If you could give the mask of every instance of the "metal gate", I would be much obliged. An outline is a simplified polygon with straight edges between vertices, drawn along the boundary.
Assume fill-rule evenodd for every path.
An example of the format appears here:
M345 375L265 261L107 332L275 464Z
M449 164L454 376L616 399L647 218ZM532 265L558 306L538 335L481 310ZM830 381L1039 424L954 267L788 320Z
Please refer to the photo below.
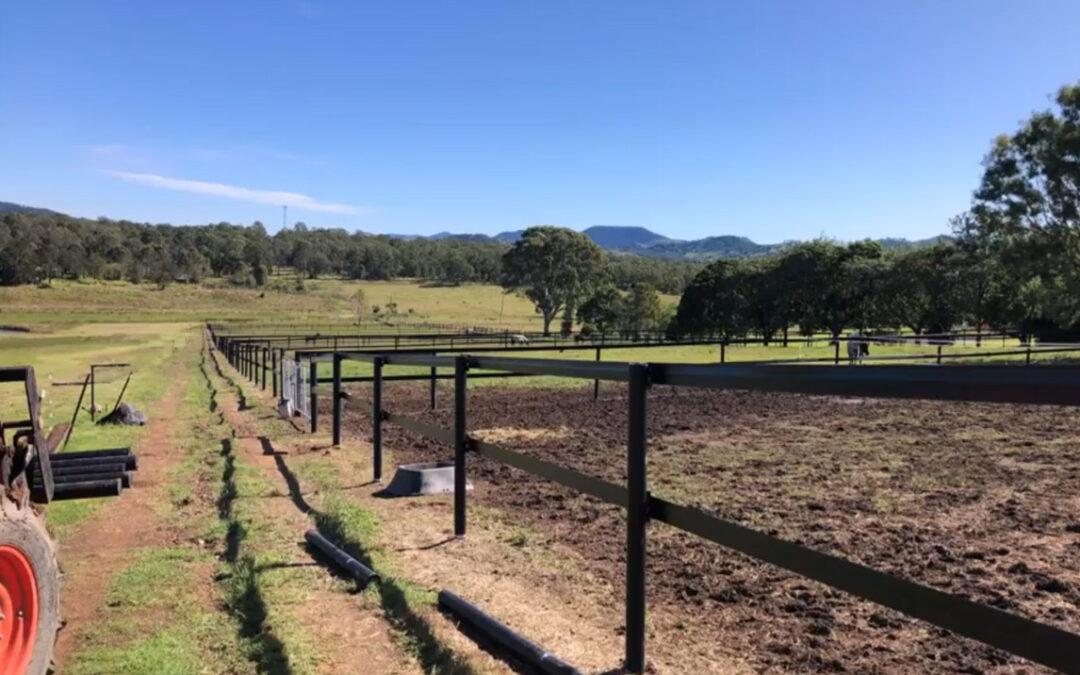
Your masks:
M304 363L285 358L282 362L282 398L290 399L296 412L310 419L310 386L308 369Z

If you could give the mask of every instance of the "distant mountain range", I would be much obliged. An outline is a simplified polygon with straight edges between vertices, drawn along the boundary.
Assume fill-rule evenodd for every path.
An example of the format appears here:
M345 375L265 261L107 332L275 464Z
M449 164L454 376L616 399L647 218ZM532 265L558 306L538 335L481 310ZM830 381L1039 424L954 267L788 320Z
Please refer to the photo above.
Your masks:
M640 226L595 225L582 231L603 249L613 252L673 260L706 261L724 258L747 258L766 255L792 243L760 244L742 236L724 235L692 240L672 239ZM462 234L442 232L426 237L433 240L451 239L464 242L511 244L520 238L525 230L512 230L492 236L481 234ZM899 238L886 238L875 240L888 250L900 251L930 246L949 239L945 234L917 241ZM63 215L48 209L30 207L8 202L0 202L0 213L16 212ZM394 234L388 236L404 239L422 238L421 235Z
M0 214L7 213L28 213L40 215L46 214L65 215L49 209L26 206L14 203L0 201Z
M623 226L597 225L586 229L582 232L601 247L609 251L663 259L705 261L723 258L747 258L767 255L795 242L786 242L775 244L759 244L743 236L724 235L692 240L671 239L641 226ZM477 234L457 234L442 232L428 238L434 239L451 239L463 241L511 244L519 239L524 230L514 230L492 236ZM886 238L875 240L888 250L909 250L933 245L949 239L945 234L917 241L901 238Z

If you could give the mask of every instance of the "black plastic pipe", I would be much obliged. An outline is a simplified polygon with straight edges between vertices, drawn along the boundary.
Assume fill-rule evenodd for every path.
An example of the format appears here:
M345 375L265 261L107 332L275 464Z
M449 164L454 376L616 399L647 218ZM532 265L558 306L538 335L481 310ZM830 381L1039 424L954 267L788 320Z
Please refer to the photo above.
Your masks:
M366 585L372 582L379 582L380 578L376 572L361 563L313 529L306 532L305 539L309 546L321 553L343 571L353 578L362 586Z
M68 459L63 456L67 453L63 453L50 456L50 464L54 467L60 466L71 467L80 466L85 467L97 465L118 464L122 464L127 470L137 470L137 459L135 455L126 455L99 457L80 458Z
M105 457L120 457L132 454L130 448L115 448L98 450L66 452L50 455L51 462L59 460L70 459L81 459Z
M84 482L93 482L119 479L121 482L121 487L125 489L130 488L132 484L132 476L130 472L121 472L117 473L95 473L54 476L54 484L66 484Z
M73 499L109 497L117 496L122 492L121 479L112 479L113 480L92 481L72 483L58 483L54 485L53 501L59 501Z
M452 592L444 590L438 596L439 606L512 655L517 661L540 672L553 675L580 675L580 671L544 649L540 646L521 636L480 609Z
M99 473L110 473L118 475L127 470L125 464L121 462L115 462L117 463L85 465L52 465L52 472L54 476L64 476L81 475Z
M132 487L132 475L128 472L119 471L117 472L95 473L84 473L65 475L58 475L54 476L54 484L66 484L103 481L120 479L121 483L121 487L125 489ZM41 486L41 481L39 476L35 476L34 482L35 486Z

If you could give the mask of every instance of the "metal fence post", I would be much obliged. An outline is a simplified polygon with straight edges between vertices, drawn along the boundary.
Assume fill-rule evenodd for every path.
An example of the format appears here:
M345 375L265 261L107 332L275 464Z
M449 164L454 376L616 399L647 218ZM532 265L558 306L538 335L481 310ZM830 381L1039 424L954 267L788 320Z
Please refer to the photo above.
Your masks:
M937 346L937 352L936 361L937 365L941 365L942 361L942 351L943 345L939 343Z
M333 356L333 366L332 371L333 375L332 394L333 399L332 404L332 444L339 447L341 439L341 415L342 409L341 382L341 371L342 357L339 353L335 352Z
M646 571L645 567L648 496L646 473L648 368L645 364L630 364L629 371L627 482L628 493L627 516L627 537L625 667L630 672L639 673L645 670L645 657Z
M720 363L722 364L726 362L726 340L721 340L720 347Z
M839 336L834 336L834 365L839 365L840 361L840 341Z
M430 409L433 410L436 408L436 391L437 367L430 367Z
M373 430L372 437L373 459L373 480L380 483L382 479L382 423L383 419L382 402L382 381L383 359L377 356L373 360L373 387L372 391L373 411Z
M455 452L454 495L454 530L455 536L462 537L466 534L466 458L465 454L467 449L466 406L468 360L463 356L456 356L455 361L455 388L454 403L455 407L454 428Z
M594 401L598 399L600 380L598 379L594 379L593 395ZM601 362L601 347L596 347L596 354L595 358L596 362Z
M272 384L272 391L276 401L279 396L278 358L278 350L276 347L271 349L271 362Z
M267 381L267 373L268 347L261 347L261 389L265 392Z
M312 359L309 363L309 380L310 402L310 433L316 433L318 429L318 397L317 393L318 377L318 362Z
M91 394L90 405L91 421L96 420L96 376L95 367L91 364L90 373L90 392Z

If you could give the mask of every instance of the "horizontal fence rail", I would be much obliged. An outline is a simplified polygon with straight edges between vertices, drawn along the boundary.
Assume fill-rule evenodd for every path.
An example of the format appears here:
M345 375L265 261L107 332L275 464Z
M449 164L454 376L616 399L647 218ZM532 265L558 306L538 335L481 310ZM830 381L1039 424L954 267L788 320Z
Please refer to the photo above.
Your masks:
M1076 672L1080 665L1080 636L1066 631L953 595L759 532L747 527L717 518L700 510L649 497L649 514L651 518L818 582L1014 654L1065 672Z
M334 441L338 441L343 382L372 382L373 451L376 481L381 479L382 424L389 423L455 450L454 533L463 537L466 525L465 479L467 453L485 457L627 510L625 668L638 673L645 668L645 526L649 520L661 522L740 553L1051 668L1080 673L1080 635L994 608L788 541L718 517L698 508L674 503L648 494L646 472L646 400L651 385L803 394L1001 403L1080 406L1080 366L1031 364L1032 356L1080 351L1079 345L1058 344L988 352L941 353L940 346L958 336L913 336L907 340L939 345L939 353L891 356L880 360L935 360L1025 355L1027 365L878 365L868 368L810 364L830 361L821 359L706 364L599 362L575 360L492 355L492 352L552 350L551 344L488 348L480 343L447 348L407 345L408 340L395 340L395 350L292 350L303 360L286 359L286 349L271 343L212 335L215 345L241 373L266 387L266 369L272 368L277 389L277 368L295 369L280 381L282 392L308 387L313 431L316 427L318 382L331 382L335 416ZM467 434L466 390L468 378L548 376L628 383L627 484L619 485ZM433 408L436 379L454 379L454 426L449 428L385 410L382 399L385 381L431 380ZM342 376L341 364L348 360L372 363L372 376ZM430 367L427 375L384 375L384 367ZM318 378L319 362L333 363L333 378ZM969 334L960 339L1007 339L1005 335ZM840 340L881 341L889 336L849 336ZM831 341L836 347L833 363L839 361L839 340ZM567 343L565 349L597 347ZM453 375L436 371L453 368Z
M675 364L586 363L571 361L457 356L458 393L463 392L468 368L501 369L522 373L631 382L628 486L619 485L467 435L464 430L464 415L456 416L453 430L380 410L377 417L432 440L480 455L628 510L626 669L636 672L644 670L644 561L645 521L658 521L769 564L1032 661L1066 672L1080 672L1080 635L988 606L791 542L715 516L697 508L681 505L649 495L645 487L645 401L648 384L890 398L922 398L935 400L1080 405L1080 367L953 366L938 369L915 366L884 366L877 368L770 366L692 366ZM464 488L455 493L455 533L464 535ZM440 357L408 358L409 365L425 365Z

